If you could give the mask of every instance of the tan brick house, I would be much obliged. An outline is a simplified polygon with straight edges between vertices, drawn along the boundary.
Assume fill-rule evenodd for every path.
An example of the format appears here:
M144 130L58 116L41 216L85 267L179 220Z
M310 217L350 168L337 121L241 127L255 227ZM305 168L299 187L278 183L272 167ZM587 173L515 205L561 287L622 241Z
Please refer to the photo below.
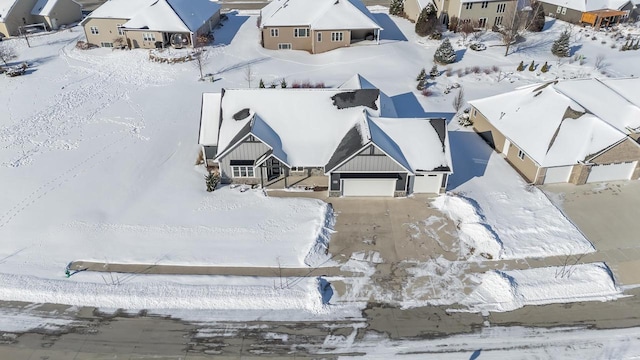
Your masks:
M85 32L87 42L104 47L113 47L115 43L121 42L130 48L158 48L172 45L178 47L186 46L191 47L196 41L197 36L210 33L220 20L220 5L208 0L109 0L94 11L81 22Z
M74 1L72 0L38 0L32 10L31 14L42 19L46 23L48 28L55 30L61 26L78 22L82 19L82 6Z
M418 18L421 11L426 7L429 2L433 3L437 10L438 17L443 25L448 26L450 18L455 16L462 21L475 21L480 28L492 28L494 25L499 26L513 14L517 5L517 0L489 0L485 1L469 0L430 0L404 0L404 10L407 18L415 22Z
M71 0L0 0L0 38L15 36L19 35L21 26L44 23L48 29L57 29L62 25L70 24L81 20L82 16L80 5Z
M509 162L528 182L535 184L564 183L582 184L596 182L622 180L637 180L640 176L640 145L638 141L640 134L640 96L635 89L640 88L640 78L622 79L590 79L558 81L528 86L504 94L471 101L470 117L475 131Z
M382 28L360 0L273 0L261 10L259 22L261 31L261 43L264 48L273 50L284 49L303 50L315 54L343 47L347 47L356 42L366 42L378 45Z

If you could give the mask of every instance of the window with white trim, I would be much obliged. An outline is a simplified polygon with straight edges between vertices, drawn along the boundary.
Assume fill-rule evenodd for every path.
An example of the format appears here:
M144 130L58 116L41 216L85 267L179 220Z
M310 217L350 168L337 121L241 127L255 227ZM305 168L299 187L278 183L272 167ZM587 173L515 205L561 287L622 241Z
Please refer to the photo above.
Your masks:
M467 10L471 10L473 5L473 3L465 3L464 6L465 4L465 9Z
M477 111L474 107L472 113L473 118L474 117L478 116L477 115Z
M304 172L304 167L291 167L291 172Z
M567 8L565 7L563 7L561 13L563 15L565 15L567 10Z
M525 153L521 150L519 150L518 154L518 158L522 160L524 160L525 156Z
M320 32L315 33L317 34L317 42L322 42L322 33Z
M279 37L279 29L277 28L273 28L271 29L270 30L270 36L273 37Z
M253 166L231 166L233 177L239 178L248 177L250 178L255 177L254 168Z
M143 33L143 41L155 41L155 34L153 33Z
M497 9L497 13L504 13L506 9L506 4L498 4Z
M494 25L496 26L500 26L502 24L503 18L502 16L497 16L494 21Z
M479 18L479 20L478 24L480 28L485 28L486 26L487 18Z
M558 13L561 13L562 10L562 6L558 6L556 12L556 13L560 14Z
M278 49L281 50L286 49L290 49L292 48L292 44L290 43L279 43L278 45Z
M307 28L295 28L294 31L294 37L308 37L309 35L309 29Z
M113 43L109 42L101 42L101 47L107 47L111 48L113 47Z
M94 26L91 26L90 29L91 34L95 35L99 34L99 32L98 27Z
M488 1L483 1L481 4L481 8L487 8L488 6Z
M332 32L331 35L331 41L334 42L342 42L344 38L343 36L343 32Z
M124 34L124 29L122 28L122 24L116 24L117 29L118 33L118 35L123 36Z

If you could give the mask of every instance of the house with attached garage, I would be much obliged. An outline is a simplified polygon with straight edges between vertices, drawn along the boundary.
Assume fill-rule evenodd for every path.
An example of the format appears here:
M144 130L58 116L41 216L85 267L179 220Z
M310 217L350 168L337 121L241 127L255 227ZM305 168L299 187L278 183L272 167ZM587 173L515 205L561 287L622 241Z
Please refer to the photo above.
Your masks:
M636 7L633 1L627 0L540 0L544 11L547 16L556 18L565 21L577 24L588 24L595 27L608 26L625 20L630 16L634 16L634 21L637 14Z
M124 44L129 48L163 48L168 46L179 47L192 47L196 42L197 37L211 32L220 20L220 5L209 0L108 0L94 11L81 22L88 43L110 48L119 43Z
M637 90L640 86L640 79L634 78L618 79L589 79L556 81L523 87L507 93L469 102L471 106L470 115L475 131L482 137L498 152L529 182L535 184L563 183L582 184L596 182L620 180L637 180L640 176L640 96Z
M221 93L203 93L199 140L207 166L212 171L219 171L223 182L259 185L265 188L287 188L302 183L313 184L315 188L328 189L328 196L404 196L416 193L440 193L445 189L448 177L452 172L448 133L445 119L398 118L392 100L364 78L358 75L337 88L237 89L223 89Z
M460 22L472 22L480 28L491 28L494 26L500 26L512 16L518 5L518 0L486 0L488 1L475 0L404 0L404 11L407 18L415 22L418 18L422 10L430 3L434 5L437 11L437 15L440 21L444 26L448 26L449 22L452 17L457 17Z
M343 47L347 47L357 43L378 44L382 28L373 16L360 0L273 0L260 11L259 25L261 32L261 43L264 48L276 50L281 49L305 50L313 54L320 53Z
M0 38L7 37L16 36L20 34L20 27L36 24L40 24L49 29L58 29L61 25L65 25L80 21L82 17L81 6L72 0L0 0Z

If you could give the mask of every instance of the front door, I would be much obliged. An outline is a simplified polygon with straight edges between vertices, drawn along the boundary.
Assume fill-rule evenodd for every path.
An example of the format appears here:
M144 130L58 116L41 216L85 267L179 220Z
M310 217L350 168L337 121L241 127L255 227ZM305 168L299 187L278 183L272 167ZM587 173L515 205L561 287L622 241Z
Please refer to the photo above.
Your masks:
M273 180L277 178L281 175L281 165L277 159L271 158L266 161L267 173L267 180L269 181Z

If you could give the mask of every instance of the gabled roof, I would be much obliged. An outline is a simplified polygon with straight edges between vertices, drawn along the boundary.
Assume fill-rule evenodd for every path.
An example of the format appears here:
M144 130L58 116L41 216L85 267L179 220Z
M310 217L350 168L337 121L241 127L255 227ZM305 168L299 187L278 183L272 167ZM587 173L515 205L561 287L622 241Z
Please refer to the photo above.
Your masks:
M382 29L372 15L360 0L273 0L261 10L261 27L284 26L308 26L313 29L320 30L365 29Z
M4 22L7 16L14 6L15 4L18 0L0 0L0 22Z
M542 167L560 166L576 164L622 140L630 133L627 126L640 126L640 109L604 83L594 79L555 82L524 87L511 92L469 102L481 112L494 127ZM621 82L617 80L607 80L607 84L612 83L625 90L640 89L640 79L626 79Z
M543 2L583 12L586 12L604 9L611 9L618 10L622 8L623 6L629 2L629 0L543 0Z
M218 126L218 120L206 121L204 114L211 116L220 109L220 128L217 144L220 150L215 158L219 160L227 155L235 146L250 134L270 148L269 156L274 156L288 166L324 167L327 172L344 162L372 143L410 173L418 171L451 171L451 161L445 123L443 119L404 119L380 117L379 101L379 89L227 89L223 90L219 106L210 111L203 111L199 143L206 145L212 142L201 134L213 135L215 131L206 128ZM359 78L361 84L369 83L365 79Z
M38 0L31 12L32 15L46 16L50 16L52 11L54 7L58 2L60 0ZM82 5L76 3L79 9ZM67 0L70 1L75 3L75 1L71 0Z
M362 76L359 74L357 74L339 86L337 88L344 89L378 89L378 88ZM380 116L385 117L397 117L397 113L393 102L391 98L384 93L385 92L380 91L379 107L380 111Z
M129 19L122 26L129 29L146 29L158 31L194 32L206 23L208 19L220 9L220 5L209 0L109 0L90 14L87 18L106 18Z

